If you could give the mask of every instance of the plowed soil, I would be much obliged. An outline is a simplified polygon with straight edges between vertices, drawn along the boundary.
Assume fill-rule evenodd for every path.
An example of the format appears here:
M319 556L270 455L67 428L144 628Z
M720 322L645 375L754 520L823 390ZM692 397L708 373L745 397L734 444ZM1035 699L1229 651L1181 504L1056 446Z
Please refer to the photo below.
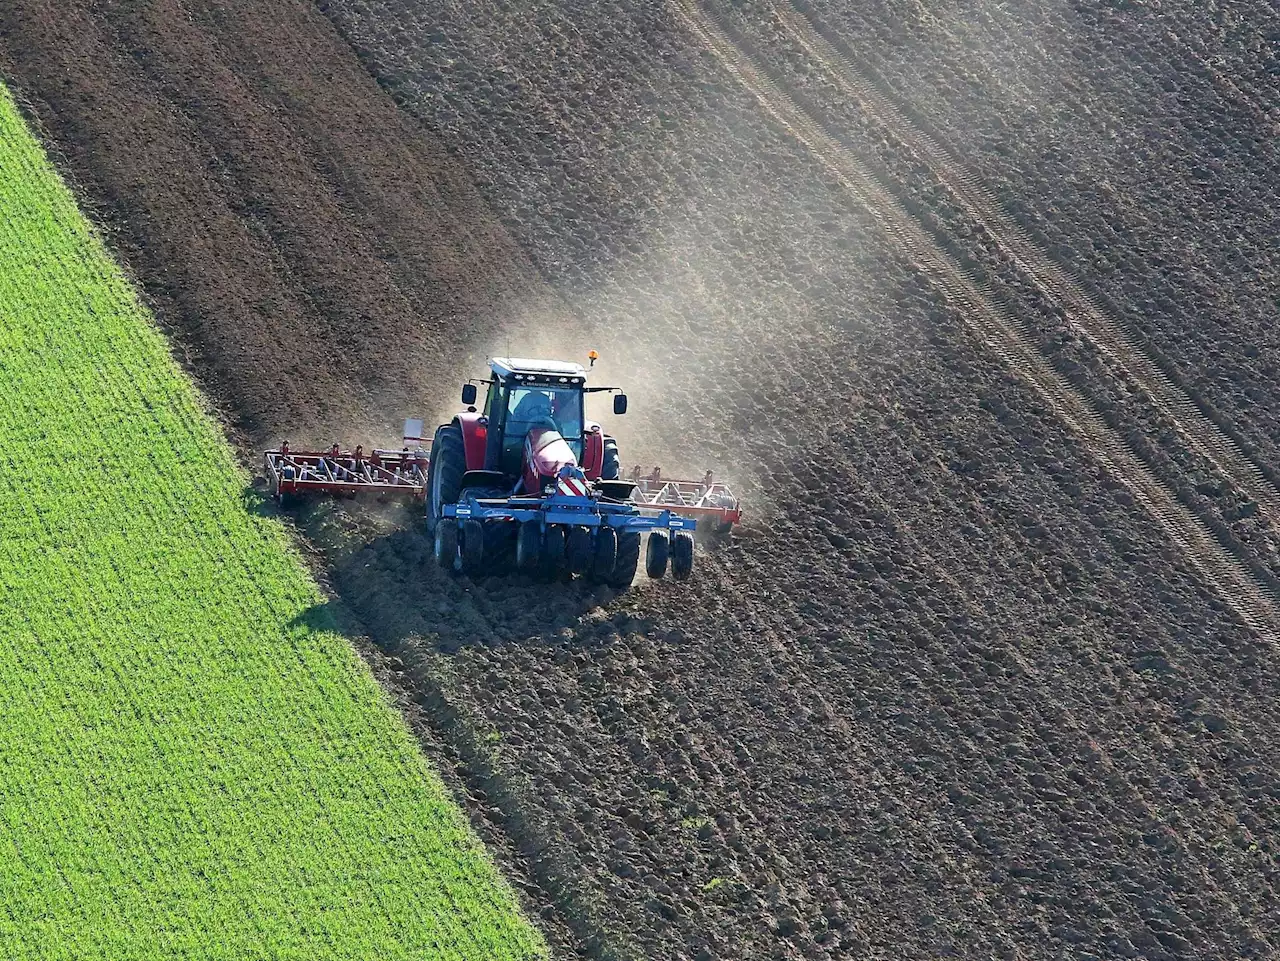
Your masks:
M685 472L713 468L744 489L752 519L729 538L703 543L691 583L638 583L630 593L440 576L411 514L321 507L298 514L339 601L390 660L388 679L456 759L457 789L562 951L602 958L1272 957L1280 947L1275 604L1275 335L1264 320L1276 297L1272 15L1240 5L1022 5L954 19L876 4L473 2L420 8L376 0L299 3L0 3L0 58L202 381L252 451L279 436L391 440L401 412L440 416L489 350L605 354L602 376L626 382L634 410L618 429L626 458Z

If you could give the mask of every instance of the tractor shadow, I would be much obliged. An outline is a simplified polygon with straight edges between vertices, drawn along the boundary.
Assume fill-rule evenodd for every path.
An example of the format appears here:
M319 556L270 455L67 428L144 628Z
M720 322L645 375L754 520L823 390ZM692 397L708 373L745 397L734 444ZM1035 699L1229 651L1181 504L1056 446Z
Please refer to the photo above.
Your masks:
M366 633L386 655L400 654L405 645L429 644L441 653L455 653L467 648L513 645L528 647L580 647L604 644L620 634L649 631L649 619L629 611L628 593L574 579L550 581L513 573L473 578L444 571L435 563L431 541L422 524L373 533L362 523L362 509L337 506L322 510L281 511L268 497L263 510L290 518L320 551L324 578L337 603L319 602L295 618L296 625L318 630L333 630L352 636Z
M281 513L280 506L271 495L265 478L255 475L250 484L243 488L241 495L242 506L250 515L269 517L279 517Z

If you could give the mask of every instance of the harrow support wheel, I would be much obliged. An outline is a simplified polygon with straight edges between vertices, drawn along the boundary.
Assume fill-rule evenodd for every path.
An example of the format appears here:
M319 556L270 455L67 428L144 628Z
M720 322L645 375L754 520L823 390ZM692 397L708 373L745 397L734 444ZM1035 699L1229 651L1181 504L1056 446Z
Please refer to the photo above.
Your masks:
M589 576L592 581L598 583L607 583L614 569L618 553L618 534L614 529L606 526L602 526L597 530L593 545L593 550Z
M536 521L520 522L516 543L516 566L519 571L526 573L536 573L540 566L543 547L543 537L540 524Z
M541 574L548 579L555 579L564 569L566 557L566 531L563 525L547 525L542 546L540 570Z
M617 547L615 563L607 582L612 587L618 590L625 590L630 587L635 576L639 563L641 535L636 531L622 530L617 533Z
M485 525L479 520L472 519L466 521L461 527L461 568L463 573L472 577L478 576L484 572L485 552Z
M645 567L647 576L651 579L656 580L661 579L666 573L670 551L670 539L665 531L653 530L649 536L646 552Z
M434 556L437 563L442 569L452 572L455 568L458 552L459 533L456 521L450 518L443 518L435 525L434 542Z
M671 572L674 579L678 581L686 580L691 574L694 556L694 539L693 534L687 531L677 531L672 535L670 550L670 556Z
M573 526L568 530L566 545L566 561L569 572L578 575L586 574L591 567L593 558L593 547L592 536L590 528L579 526Z

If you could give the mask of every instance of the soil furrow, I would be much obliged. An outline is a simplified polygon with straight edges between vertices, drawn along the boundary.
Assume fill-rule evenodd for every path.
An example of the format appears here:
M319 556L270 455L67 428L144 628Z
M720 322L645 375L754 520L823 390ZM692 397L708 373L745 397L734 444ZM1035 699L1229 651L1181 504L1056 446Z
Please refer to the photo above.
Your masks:
M913 257L964 311L967 320L976 324L988 347L1029 380L1072 427L1088 438L1095 453L1145 507L1176 544L1181 547L1251 629L1274 640L1277 636L1276 611L1270 591L1217 538L1144 464L1125 439L1117 437L1092 407L1069 386L1021 331L1019 322L1001 307L996 291L979 287L947 253L940 249L886 189L874 180L857 159L829 135L740 50L712 13L691 0L673 0L677 11L692 32L757 99L763 108L811 151L869 211L884 232Z
M987 187L965 169L948 148L920 129L874 81L860 72L852 58L832 42L792 2L775 9L782 24L812 57L824 65L864 111L902 137L952 191L964 210L1035 283L1059 302L1087 337L1143 389L1160 410L1177 424L1187 441L1275 518L1280 518L1280 492L1275 487L1275 469L1244 452L1225 426L1199 405L1179 381L1171 365L1133 337L1112 314L1082 288L1079 281L1057 263L1012 218Z
M1029 719L1054 757L1041 786L1047 792L1064 796L1058 770L1070 770L1081 757L1102 772L1114 794L1133 803L1120 806L1138 810L1145 825L1168 835L1181 858L1189 863L1201 882L1200 891L1211 891L1255 944L1268 945L1268 939L1258 925L1243 917L1232 892L1240 888L1238 879L1215 874L1214 859L1203 839L1188 837L1187 828L1171 824L1159 801L1137 785L1111 755L1118 750L1131 754L1144 748L1140 739L1129 737L1111 738L1106 731L1091 731L1065 699L1054 693L1046 677L1016 645L997 632L983 632L983 660L1003 660L1014 668L1014 685L1008 696L1021 700L1027 692L1035 692L1015 713L1024 724ZM911 555L920 559L933 575L941 607L963 611L979 623L986 619L970 594L944 565L935 560L926 546L905 527L898 533ZM971 676L981 663L966 656L967 652L952 649L941 651L937 667L952 666ZM955 715L957 719L980 717L981 707L990 699L986 696ZM1269 885L1263 885L1260 894L1250 900L1265 911L1275 894ZM1158 763L1148 756L1142 766L1146 778L1155 775ZM979 754L979 758L998 756L1000 750L995 745ZM1066 732L1075 745L1059 746L1059 734ZM1275 860L1266 854L1262 858L1275 872ZM1110 803L1114 798L1095 799L1095 803ZM892 512L886 503L881 506L886 513ZM1164 857L1175 853L1166 847Z

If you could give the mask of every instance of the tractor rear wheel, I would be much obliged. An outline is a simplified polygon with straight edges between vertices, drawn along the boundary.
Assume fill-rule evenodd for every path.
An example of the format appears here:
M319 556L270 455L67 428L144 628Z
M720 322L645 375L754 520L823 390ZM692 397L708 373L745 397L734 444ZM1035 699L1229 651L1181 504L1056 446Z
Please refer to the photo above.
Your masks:
M621 466L620 453L617 441L613 437L605 436L603 443L603 453L602 468L600 476L600 480L617 480L620 476Z
M455 568L458 552L458 544L459 534L457 522L451 518L440 519L435 527L434 540L434 556L437 563L442 569L452 572Z
M547 526L543 542L540 567L542 575L548 579L555 579L564 569L566 556L566 531L563 525L554 524Z
M566 547L566 560L568 569L570 573L579 575L586 574L591 567L593 556L592 532L590 528L582 526L573 526L568 531Z
M437 429L433 442L428 467L427 490L427 522L429 531L434 531L443 514L443 505L457 503L461 488L461 481L466 469L466 460L461 428L455 422Z
M625 590L630 587L635 576L639 563L641 535L636 531L622 530L617 533L617 547L615 563L607 582L612 587L618 590Z
M594 540L591 566L589 572L590 579L596 583L607 583L615 567L618 551L618 534L612 527L602 526L597 531Z
M650 579L657 580L661 579L666 573L670 551L670 541L666 531L654 530L649 535L646 553L646 573Z
M479 520L471 519L464 522L461 526L461 568L463 573L472 578L484 573L485 555L485 525Z
M691 532L685 531L677 531L672 535L670 552L671 572L674 579L678 581L686 580L691 574L694 556L694 538Z
M516 566L519 571L526 573L536 573L540 566L543 546L543 538L541 526L538 521L528 521L520 523L516 543Z

